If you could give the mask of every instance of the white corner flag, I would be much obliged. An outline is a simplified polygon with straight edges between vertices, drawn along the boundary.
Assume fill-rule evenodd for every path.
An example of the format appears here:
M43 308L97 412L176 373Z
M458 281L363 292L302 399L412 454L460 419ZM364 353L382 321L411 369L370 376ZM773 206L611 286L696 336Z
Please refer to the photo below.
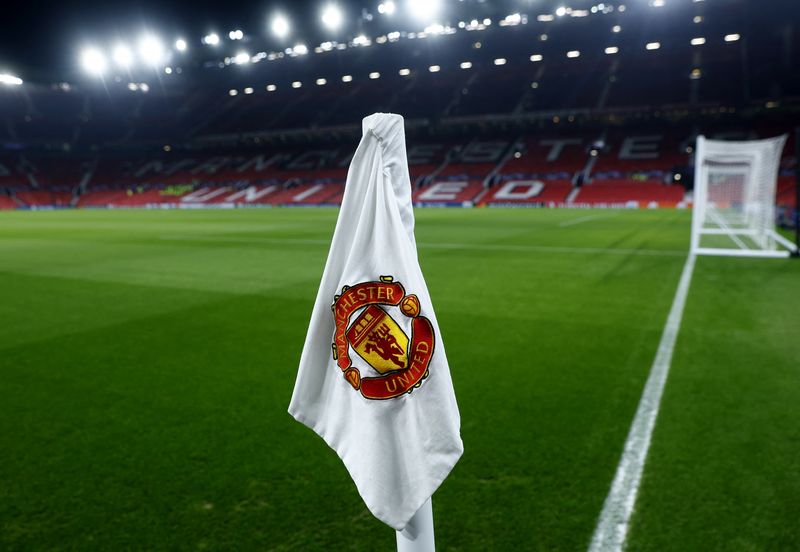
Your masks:
M290 414L321 436L341 457L367 507L378 519L401 532L449 474L463 452L458 411L442 339L417 257L403 119L400 115L376 113L362 121L363 136L349 167L343 201L310 323L289 408Z

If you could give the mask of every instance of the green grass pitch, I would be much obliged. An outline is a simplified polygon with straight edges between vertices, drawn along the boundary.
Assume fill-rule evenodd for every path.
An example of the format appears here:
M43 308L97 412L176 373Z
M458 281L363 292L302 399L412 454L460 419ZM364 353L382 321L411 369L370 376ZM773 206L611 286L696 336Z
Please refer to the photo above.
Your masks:
M286 413L303 341L337 213L334 209L267 209L226 211L86 211L0 212L0 550L391 550L395 533L370 516L334 451ZM585 550L606 496L659 341L688 248L690 212L677 210L577 210L429 209L416 211L420 258L442 330L461 412L465 455L433 500L439 550ZM628 550L798 550L800 540L800 261L701 257L697 265L630 532Z

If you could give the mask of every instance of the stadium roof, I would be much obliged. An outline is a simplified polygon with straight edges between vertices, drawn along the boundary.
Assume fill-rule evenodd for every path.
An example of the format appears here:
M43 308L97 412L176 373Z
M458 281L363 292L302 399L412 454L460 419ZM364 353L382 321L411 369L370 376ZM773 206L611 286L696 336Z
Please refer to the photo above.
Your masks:
M435 33L454 29L530 22L560 24L575 18L587 17L608 28L625 12L625 19L637 21L637 31L644 34L651 25L692 26L692 18L683 17L690 9L692 14L715 13L702 22L707 29L733 18L756 25L760 19L773 22L797 20L800 8L793 0L776 1L770 11L754 0L557 0L506 0L492 3L481 0L376 0L368 1L334 0L293 1L269 0L263 3L173 0L168 2L150 0L98 3L86 0L55 3L33 0L7 7L0 39L0 72L18 75L29 81L52 82L77 79L86 66L122 66L132 62L133 68L149 65L164 69L169 64L202 65L233 64L271 53L293 55L331 45L363 46L394 32Z

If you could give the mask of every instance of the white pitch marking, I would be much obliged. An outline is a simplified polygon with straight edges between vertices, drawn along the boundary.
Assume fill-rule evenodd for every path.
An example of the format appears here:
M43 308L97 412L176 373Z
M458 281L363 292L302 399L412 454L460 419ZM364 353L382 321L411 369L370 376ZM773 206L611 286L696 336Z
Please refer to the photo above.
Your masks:
M624 546L654 428L686 302L696 258L694 254L690 254L686 260L654 361L629 432L620 461L609 493L605 501L589 548L589 552L621 552Z
M554 253L639 255L650 256L682 257L686 255L686 251L676 250L642 249L624 248L601 248L579 247L500 244L434 243L417 242L417 247L427 249L453 249L495 251L531 252ZM251 237L185 235L187 236L171 235L164 235L159 238L165 241L201 241L241 243L255 243L295 245L330 245L330 240L310 239Z
M591 215L563 221L557 225L560 227L567 227L575 225L593 220L604 218L609 218L615 215L607 214L599 214L595 215Z

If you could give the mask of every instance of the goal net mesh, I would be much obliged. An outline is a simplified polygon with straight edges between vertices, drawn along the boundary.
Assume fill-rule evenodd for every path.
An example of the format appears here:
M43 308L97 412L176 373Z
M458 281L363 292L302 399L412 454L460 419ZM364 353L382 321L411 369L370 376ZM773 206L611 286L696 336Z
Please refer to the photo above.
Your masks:
M697 253L738 255L759 255L763 252L776 251L782 243L775 231L775 207L777 178L781 155L786 136L764 140L735 142L711 140L699 136L696 153L692 247Z

